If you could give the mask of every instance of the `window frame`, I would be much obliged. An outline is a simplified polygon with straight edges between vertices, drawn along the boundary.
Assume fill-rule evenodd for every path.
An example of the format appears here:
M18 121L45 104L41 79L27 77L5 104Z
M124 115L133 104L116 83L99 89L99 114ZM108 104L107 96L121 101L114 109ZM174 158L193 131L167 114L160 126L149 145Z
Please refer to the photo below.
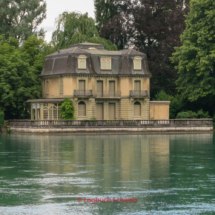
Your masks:
M87 59L86 61L87 57L88 56L82 55L81 54L78 58L78 69L81 70L86 70L87 68L87 61L86 63ZM82 68L81 63L82 60L84 60L84 64L85 64Z
M142 58L139 56L137 56L133 58L133 69L136 71L141 71L142 69ZM140 61L138 62L140 67L137 66L137 61Z
M78 117L87 117L87 107L86 102L83 101L79 101L78 103ZM80 111L79 106L80 105L85 105L85 115L79 115L80 112L79 111Z
M141 102L137 101L135 101L134 104L134 117L141 117ZM135 115L135 105L140 105L139 106L140 110L140 115ZM139 104L137 104L137 103L138 103Z
M112 69L112 57L106 56L101 56L100 59L100 69L106 71L108 70L109 71L113 70ZM108 63L103 61L107 61L105 60L109 60L110 63L107 68L107 64L106 63ZM104 64L105 63L105 66Z

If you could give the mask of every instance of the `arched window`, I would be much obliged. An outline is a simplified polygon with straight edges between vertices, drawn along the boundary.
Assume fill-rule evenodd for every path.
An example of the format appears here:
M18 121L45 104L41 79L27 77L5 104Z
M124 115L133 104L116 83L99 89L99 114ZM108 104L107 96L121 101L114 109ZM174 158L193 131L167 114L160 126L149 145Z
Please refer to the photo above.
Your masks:
M134 105L134 116L141 116L141 106L140 102L135 102Z
M78 116L82 116L80 117L85 116L86 116L86 104L83 102L79 102L78 107Z
M78 69L86 69L86 58L88 58L84 55L80 55L78 58Z
M142 70L142 58L140 57L134 57L133 62L134 66L134 70Z

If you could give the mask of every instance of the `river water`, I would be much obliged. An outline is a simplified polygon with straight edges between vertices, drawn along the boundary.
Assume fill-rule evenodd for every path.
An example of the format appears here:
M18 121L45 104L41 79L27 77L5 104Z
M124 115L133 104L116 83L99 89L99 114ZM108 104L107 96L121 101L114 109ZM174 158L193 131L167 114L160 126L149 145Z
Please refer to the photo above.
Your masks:
M214 134L210 133L205 134L175 134L131 135L67 135L34 135L22 134L0 135L0 215L10 215L22 214L30 215L83 214L154 214L215 214L215 147ZM97 202L102 200L107 202Z

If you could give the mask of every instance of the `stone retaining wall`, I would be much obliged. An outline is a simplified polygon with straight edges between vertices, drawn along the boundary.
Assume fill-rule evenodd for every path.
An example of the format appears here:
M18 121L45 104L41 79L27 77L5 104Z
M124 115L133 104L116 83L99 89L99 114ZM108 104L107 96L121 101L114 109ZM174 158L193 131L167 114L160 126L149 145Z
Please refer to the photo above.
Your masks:
M93 132L97 133L102 132L183 132L202 131L213 131L213 127L169 127L161 128L163 127L155 128L128 128L130 127L122 128L17 128L11 127L11 132L15 132L34 133L74 133L89 132L89 133Z

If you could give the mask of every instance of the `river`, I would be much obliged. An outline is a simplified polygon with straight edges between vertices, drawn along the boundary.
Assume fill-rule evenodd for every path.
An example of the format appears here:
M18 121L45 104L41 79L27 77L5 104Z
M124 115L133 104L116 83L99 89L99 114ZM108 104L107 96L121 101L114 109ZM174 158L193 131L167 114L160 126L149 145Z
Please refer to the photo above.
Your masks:
M125 134L99 135L44 134L40 135L22 134L0 135L0 215L13 215L36 215L75 214L79 215L98 214L118 214L122 215L129 214L211 214L215 213L215 140L213 133L195 134L159 134L129 135Z

